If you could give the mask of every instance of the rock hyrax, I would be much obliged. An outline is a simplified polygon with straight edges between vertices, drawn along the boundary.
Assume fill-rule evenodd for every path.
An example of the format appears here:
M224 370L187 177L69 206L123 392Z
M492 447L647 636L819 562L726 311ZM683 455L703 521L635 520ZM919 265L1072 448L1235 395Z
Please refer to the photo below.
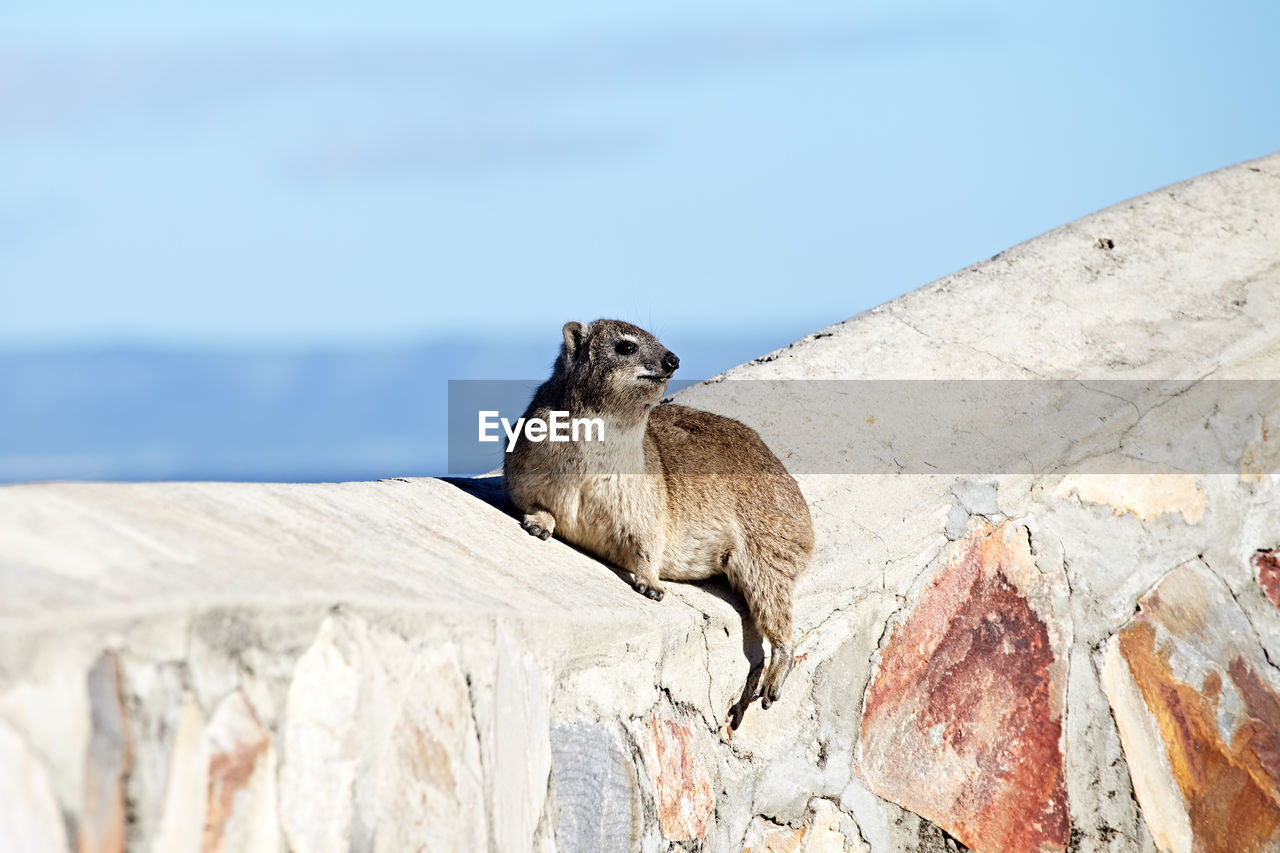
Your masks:
M519 441L504 460L505 492L523 516L523 528L542 540L554 534L632 573L634 589L657 601L664 597L660 579L699 580L723 573L745 599L757 627L771 644L770 658L756 694L767 708L777 697L792 664L792 594L797 576L807 567L814 546L810 512L797 484L754 430L736 420L684 406L659 403L680 360L649 333L624 321L598 320L586 325L571 321L563 327L563 345L550 379L538 388L524 416L549 420L551 411L567 411L572 418L600 418L604 425L602 441Z

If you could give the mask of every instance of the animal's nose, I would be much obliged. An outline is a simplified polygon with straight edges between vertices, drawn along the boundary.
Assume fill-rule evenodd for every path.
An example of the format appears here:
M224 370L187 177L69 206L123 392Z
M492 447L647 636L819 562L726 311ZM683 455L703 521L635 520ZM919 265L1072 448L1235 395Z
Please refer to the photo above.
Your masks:
M662 360L663 367L670 371L674 371L679 367L680 361L678 357L673 352L667 351Z

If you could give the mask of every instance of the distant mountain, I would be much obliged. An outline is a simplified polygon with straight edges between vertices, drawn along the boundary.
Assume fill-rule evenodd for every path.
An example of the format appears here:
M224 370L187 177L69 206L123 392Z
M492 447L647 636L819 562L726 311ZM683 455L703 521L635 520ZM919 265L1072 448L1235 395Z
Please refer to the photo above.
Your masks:
M448 454L449 380L524 380L455 386L454 428L474 436L476 406L493 404L511 419L519 415L534 387L547 375L558 345L554 334L550 340L446 341L397 348L272 351L159 348L106 348L60 351L0 350L0 482L64 479L151 480L339 481L404 476L480 473L501 463L499 446L490 454ZM682 356L681 374L692 379L714 374L788 342L757 338L673 346Z

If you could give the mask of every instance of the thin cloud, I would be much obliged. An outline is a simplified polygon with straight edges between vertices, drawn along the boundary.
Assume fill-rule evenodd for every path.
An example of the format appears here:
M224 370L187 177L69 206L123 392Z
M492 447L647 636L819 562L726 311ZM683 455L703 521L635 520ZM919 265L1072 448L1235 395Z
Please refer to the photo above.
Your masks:
M631 85L666 85L696 77L776 63L857 59L888 50L900 50L939 40L968 42L990 34L992 26L980 18L801 29L767 25L667 30L636 37L605 34L522 44L398 43L325 46L301 43L255 42L191 49L117 46L81 51L44 50L0 45L0 132L44 130L124 113L196 111L242 97L338 81L381 88L410 86L449 99L508 99L536 92L546 95Z

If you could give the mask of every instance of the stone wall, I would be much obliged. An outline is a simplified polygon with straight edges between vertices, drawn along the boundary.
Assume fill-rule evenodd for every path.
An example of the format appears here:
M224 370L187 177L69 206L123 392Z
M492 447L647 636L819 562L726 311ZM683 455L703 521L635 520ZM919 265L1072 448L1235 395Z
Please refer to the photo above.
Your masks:
M724 584L673 584L660 604L635 594L617 572L562 543L534 541L501 509L495 482L416 479L324 485L190 484L38 484L0 488L0 850L295 850L588 851L1253 850L1280 846L1280 495L1274 399L1232 431L1192 400L1208 379L1276 378L1280 349L1280 155L1169 187L1090 216L682 393L683 401L734 415L753 425L798 473L818 530L816 557L797 594L798 665L773 708L749 707L735 730L725 723L762 645ZM813 453L876 452L862 432L755 397L743 379L939 379L1178 380L1151 399L1104 401L1095 432L1056 467L982 475L825 472ZM1222 464L1209 473L1150 473L1134 460L1146 424L1159 414L1172 441L1206 443Z

